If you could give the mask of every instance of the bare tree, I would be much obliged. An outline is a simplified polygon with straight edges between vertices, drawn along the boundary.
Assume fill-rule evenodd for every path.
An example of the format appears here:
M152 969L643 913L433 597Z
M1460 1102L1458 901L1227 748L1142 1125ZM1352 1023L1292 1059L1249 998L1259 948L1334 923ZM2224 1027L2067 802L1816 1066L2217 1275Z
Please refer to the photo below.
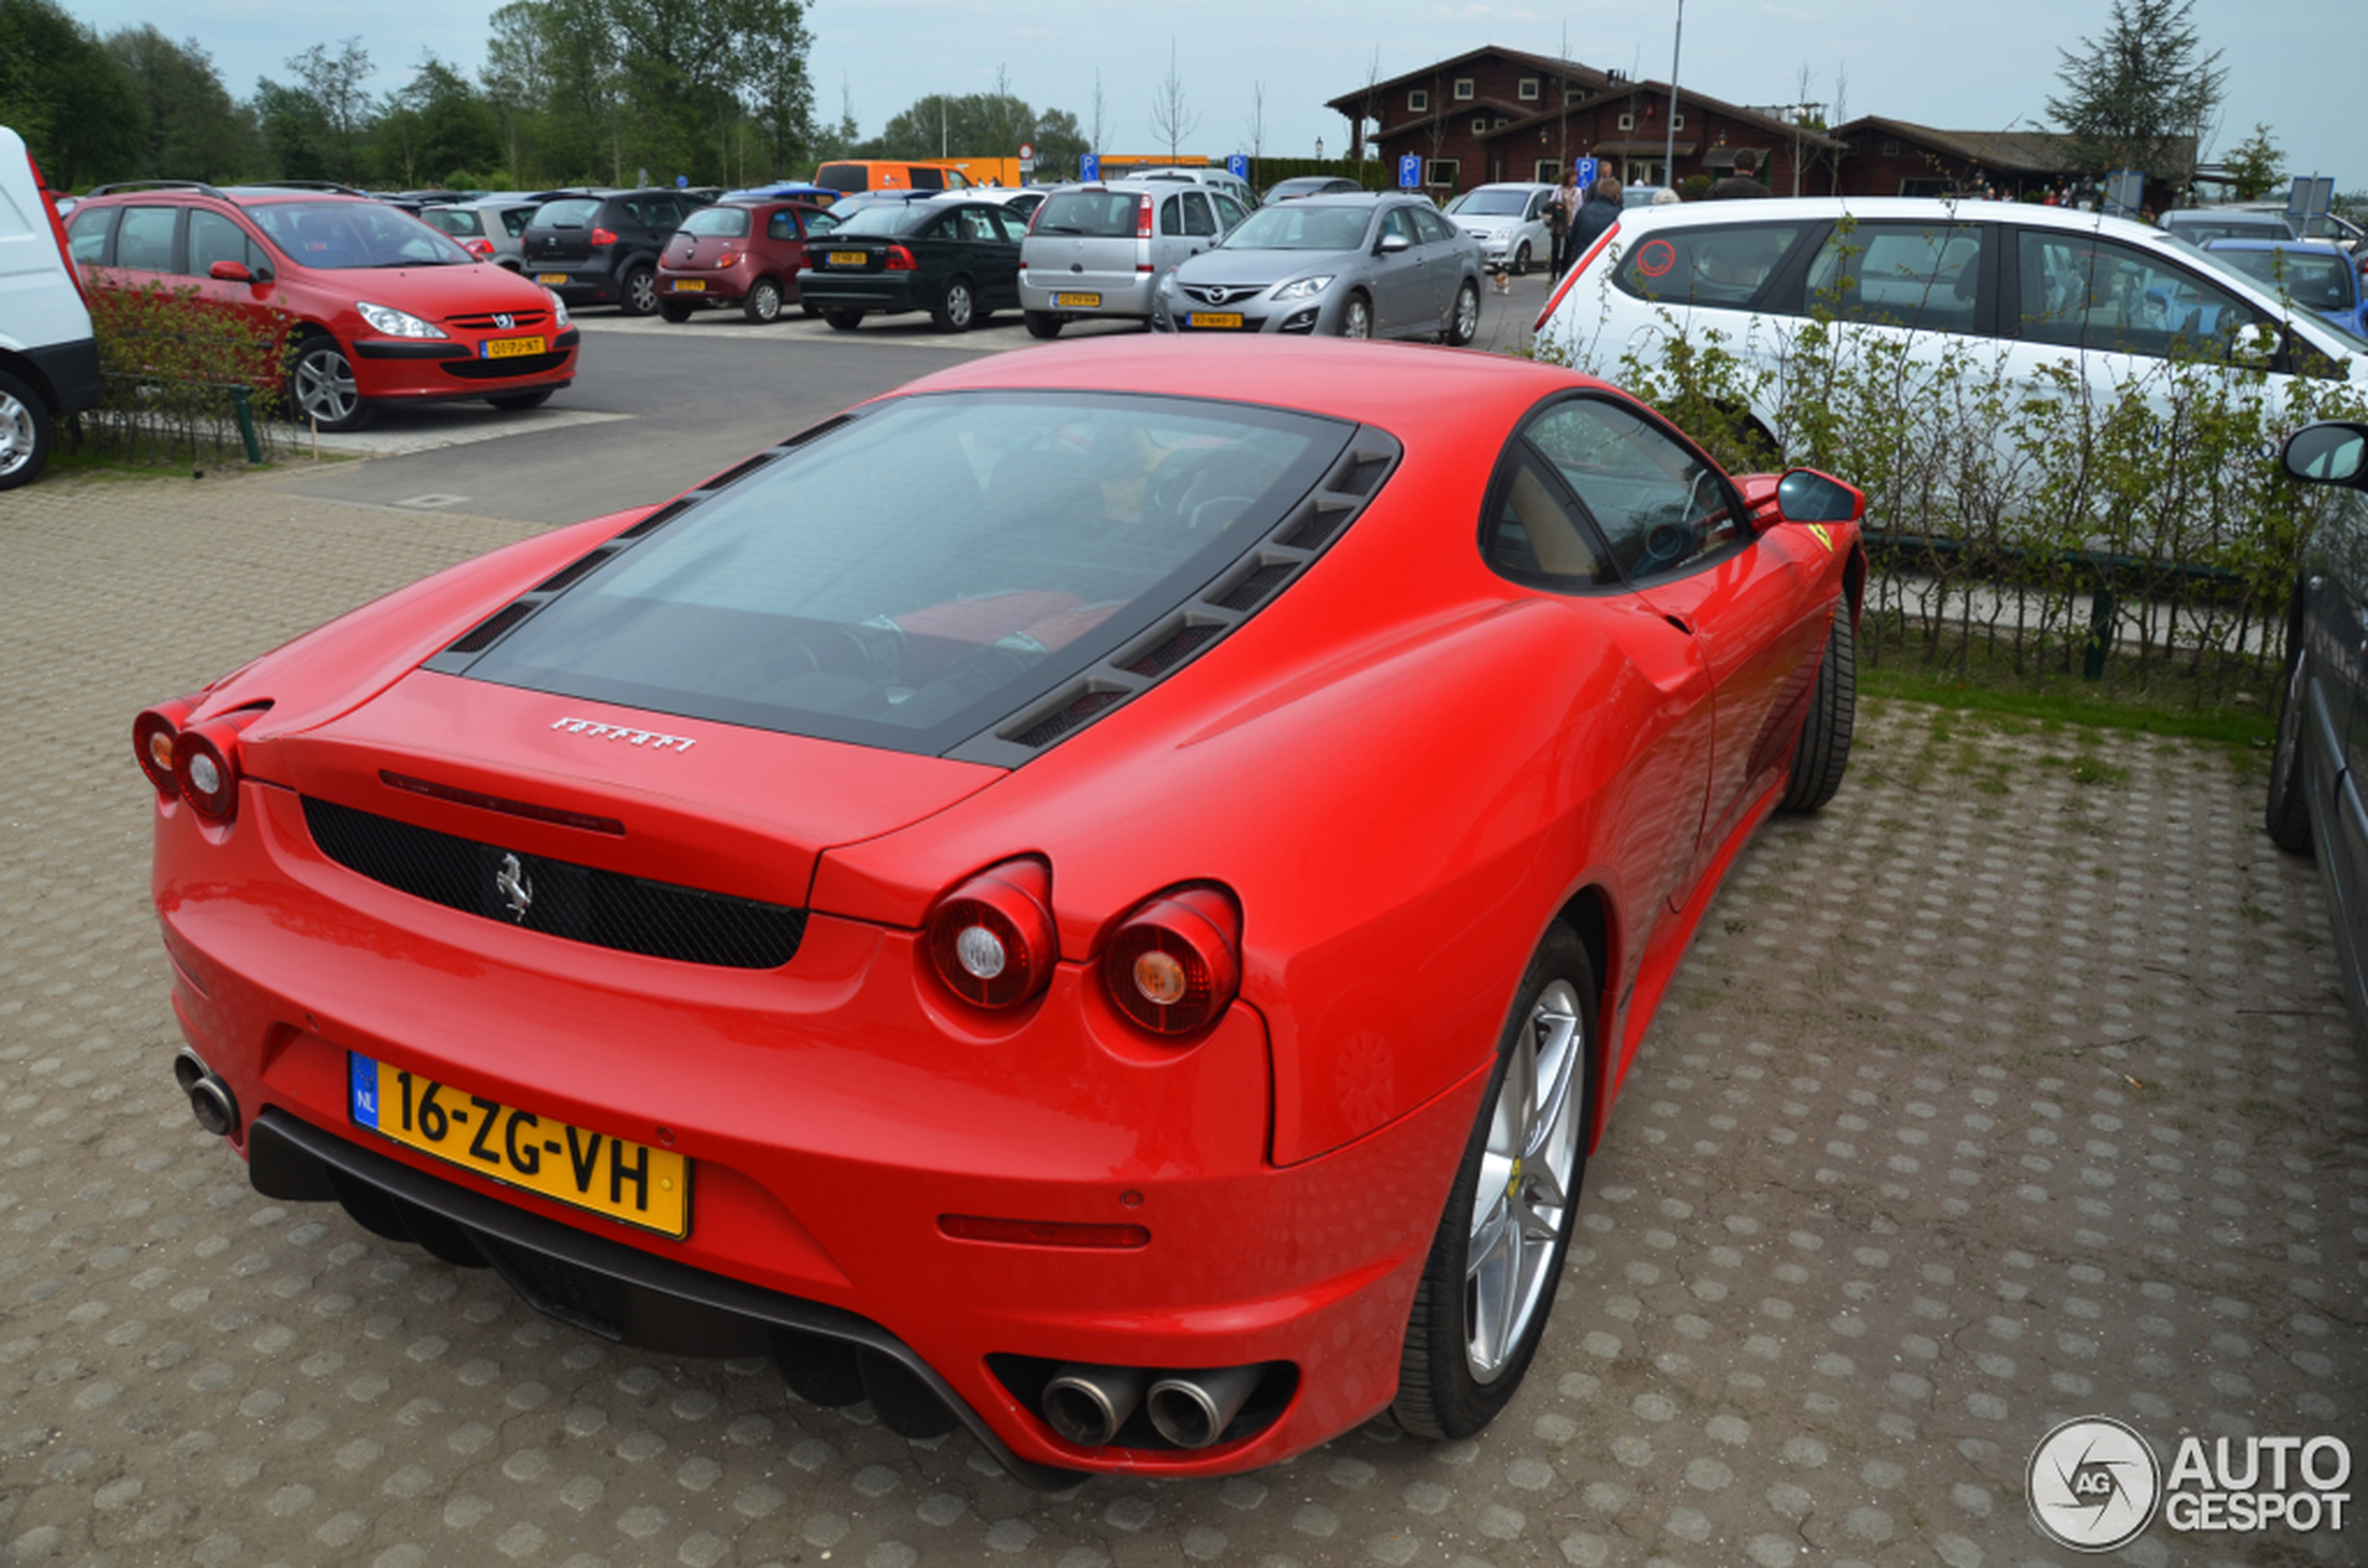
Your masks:
M1368 121L1371 124L1377 141L1383 117L1378 89L1380 69L1379 48L1376 45L1370 60L1362 103L1362 112L1357 121L1352 140L1360 169L1369 155L1369 144L1366 132Z
M1266 127L1264 105L1264 91L1262 80L1253 80L1250 112L1247 126L1251 158L1255 160L1262 157L1262 148Z
M1091 133L1089 150L1097 156L1105 150L1103 143L1106 114L1106 99L1098 66L1095 70L1091 113Z
M1150 129L1156 142L1165 142L1171 161L1177 157L1181 144L1194 133L1200 122L1200 115L1191 109L1178 72L1175 42L1172 35L1170 68L1155 90L1149 116Z

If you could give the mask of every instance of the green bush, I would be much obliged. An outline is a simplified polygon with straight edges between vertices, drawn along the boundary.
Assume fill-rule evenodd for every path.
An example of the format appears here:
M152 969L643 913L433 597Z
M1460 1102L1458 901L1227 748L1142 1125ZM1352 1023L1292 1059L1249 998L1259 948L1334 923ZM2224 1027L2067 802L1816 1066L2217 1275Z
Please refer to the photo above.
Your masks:
M193 462L243 460L247 451L237 416L241 393L249 406L251 426L267 455L285 436L283 428L268 417L279 407L282 329L205 298L193 284L172 288L154 282L134 288L107 287L90 290L92 324L107 391L101 406L78 417L77 442L103 454L137 461Z

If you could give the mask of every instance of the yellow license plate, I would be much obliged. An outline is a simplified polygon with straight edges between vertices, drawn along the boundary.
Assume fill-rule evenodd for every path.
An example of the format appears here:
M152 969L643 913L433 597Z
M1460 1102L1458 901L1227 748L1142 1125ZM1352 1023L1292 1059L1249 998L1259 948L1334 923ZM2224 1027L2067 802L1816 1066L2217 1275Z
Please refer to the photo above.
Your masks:
M1054 295L1054 304L1059 307L1067 308L1097 309L1102 302L1102 296L1095 293L1067 293Z
M828 254L828 262L833 266L863 266L868 263L869 254L864 252L834 251Z
M571 282L571 275L566 273L542 273L537 276L537 282L546 285L563 285Z
M674 279L671 283L673 292L705 292L705 280Z
M442 1084L359 1054L351 1054L350 1115L353 1121L396 1142L500 1182L679 1240L689 1233L690 1162L683 1155L586 1130Z
M541 336L534 337L488 340L482 344L483 357L489 359L539 355L546 351L546 340Z
M1244 317L1239 313L1222 312L1191 312L1188 317L1188 323L1194 328L1222 328L1238 329L1244 325Z

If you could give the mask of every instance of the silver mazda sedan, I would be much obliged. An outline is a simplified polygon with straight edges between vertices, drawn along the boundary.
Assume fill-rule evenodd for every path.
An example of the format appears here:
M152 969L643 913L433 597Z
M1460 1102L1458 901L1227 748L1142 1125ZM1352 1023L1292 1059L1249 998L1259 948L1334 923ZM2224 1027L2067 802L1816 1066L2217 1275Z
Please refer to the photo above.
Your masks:
M1386 194L1314 197L1260 209L1213 248L1189 258L1161 278L1152 300L1151 323L1156 331L1272 332L1339 336L1432 338L1462 347L1478 333L1482 260L1480 243L1447 221L1424 198Z

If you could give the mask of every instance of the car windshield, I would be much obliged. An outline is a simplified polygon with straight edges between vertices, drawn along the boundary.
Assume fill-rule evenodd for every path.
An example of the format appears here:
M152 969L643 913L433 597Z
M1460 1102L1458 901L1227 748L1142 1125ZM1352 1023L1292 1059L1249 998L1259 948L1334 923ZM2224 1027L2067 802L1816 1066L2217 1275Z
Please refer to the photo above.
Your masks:
M844 236L886 236L901 234L929 214L922 203L890 201L862 207L841 222L834 232Z
M890 401L697 504L564 591L468 668L474 679L665 712L923 753L939 754L1051 692L1155 626L1273 528L1345 448L1354 426L1299 413L1170 397L956 392Z
M1366 206L1328 206L1300 201L1282 206L1260 209L1219 242L1220 247L1236 250L1261 250L1345 252L1362 248L1373 210Z
M695 211L681 225L679 232L698 236L735 238L746 236L750 230L750 213L748 209L735 206L711 206Z
M1521 215L1529 199L1529 192L1510 190L1499 191L1483 189L1469 193L1452 209L1460 216Z
M370 200L337 199L331 200L255 203L245 210L254 222L289 260L310 268L351 269L474 264L476 259L444 235L413 216Z
M1072 235L1100 238L1134 238L1137 232L1141 196L1133 191L1081 191L1048 197L1033 228L1033 233Z
M2306 309L2316 310L2343 310L2355 305L2350 258L2335 252L2309 252L2297 249L2256 250L2230 249L2211 252L2234 269Z

